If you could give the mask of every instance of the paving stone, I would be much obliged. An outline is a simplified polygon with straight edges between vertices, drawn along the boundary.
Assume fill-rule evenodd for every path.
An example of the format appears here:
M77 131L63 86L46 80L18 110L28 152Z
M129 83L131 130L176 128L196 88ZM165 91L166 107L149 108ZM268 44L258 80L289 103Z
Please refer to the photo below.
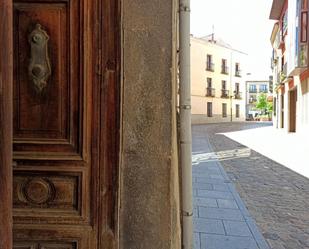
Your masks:
M252 235L248 226L246 222L233 221L225 220L223 222L225 230L227 235L236 236L247 236L252 237Z
M222 221L222 220L213 219L197 218L193 220L194 226L194 232L198 232L212 234L220 234L224 235L225 233L224 227Z
M198 215L198 209L199 208L195 207L193 209L193 217L196 217L197 219Z
M214 185L209 183L193 183L193 188L197 189L210 190L214 190Z
M194 180L194 182L200 183L204 183L217 184L225 183L225 180L223 179L216 179L208 177L194 177L195 182Z
M199 211L199 217L217 219L231 220L240 221L244 221L244 219L240 211L241 210L230 209L214 208L198 207Z
M223 184L213 184L213 189L217 191L221 191L228 192L230 191L228 185L225 183L221 183Z
M229 185L230 190L252 233L260 249L302 249L309 248L309 183L308 179L271 160L252 150L246 157L233 157L220 161L221 165L213 163L213 166L221 169L222 176L226 178L227 175L233 177L234 181L228 183L228 179L218 181L218 184L225 183ZM192 132L193 136L193 148L195 148L195 136L199 137L200 148L207 146L203 153L215 151L220 152L245 149L245 147L223 135L222 133L262 127L264 123L245 122L247 123L228 123L193 126ZM210 180L219 180L208 177L206 178L196 178L200 182L216 184ZM274 236L270 235L275 233L280 237ZM268 238L265 242L264 233ZM231 249L229 246L221 249ZM200 163L206 167L207 163ZM259 229L255 226L258 225Z
M218 206L219 208L232 209L239 209L239 208L235 200L225 199L217 199Z
M244 237L232 236L216 235L204 234L200 234L201 238L201 249L259 249L255 241L252 237Z
M201 245L200 240L200 234L198 233L194 233L194 249L200 249L201 248L200 245Z
M211 207L218 207L216 199L211 198L195 197L193 201L194 206L198 206Z
M212 173L216 174L221 173L220 168L219 169L218 165L212 166L211 167L207 165L200 167L194 167L193 165L192 172L195 173Z
M216 179L225 180L226 178L220 174L213 174L209 176L211 179Z
M204 197L220 199L234 199L233 195L229 192L215 191L206 190L202 190L198 189L197 192L197 196Z

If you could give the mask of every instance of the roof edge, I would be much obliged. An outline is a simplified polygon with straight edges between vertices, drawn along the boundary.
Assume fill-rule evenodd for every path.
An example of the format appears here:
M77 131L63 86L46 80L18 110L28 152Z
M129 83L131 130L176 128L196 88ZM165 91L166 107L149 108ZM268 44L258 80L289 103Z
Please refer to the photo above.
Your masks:
M281 15L282 10L284 6L285 0L273 0L271 9L269 19L274 20L279 20Z

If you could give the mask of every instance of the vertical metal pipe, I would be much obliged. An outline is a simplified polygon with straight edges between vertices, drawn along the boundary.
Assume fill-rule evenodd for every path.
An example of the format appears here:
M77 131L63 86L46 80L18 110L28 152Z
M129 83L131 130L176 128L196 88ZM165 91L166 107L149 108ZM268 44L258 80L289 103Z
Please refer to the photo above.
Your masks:
M191 123L191 96L190 73L190 0L180 0L179 6L180 10L179 23L179 67L179 86L180 116L180 144L182 179L182 245L184 249L193 249L193 215L192 192L192 158L191 160L192 148Z
M232 77L233 69L233 53L231 50L230 55L230 67L229 71L230 79L230 122L234 121L233 120L233 96L234 92L232 91L233 87L232 80L233 82L233 75Z

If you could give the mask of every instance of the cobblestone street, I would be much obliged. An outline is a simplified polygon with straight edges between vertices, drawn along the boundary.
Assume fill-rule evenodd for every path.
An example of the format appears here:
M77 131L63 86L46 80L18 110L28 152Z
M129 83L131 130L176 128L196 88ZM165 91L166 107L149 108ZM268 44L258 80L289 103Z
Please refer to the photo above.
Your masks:
M302 176L248 148L218 133L235 131L255 128L267 125L262 123L226 123L222 124L214 124L193 126L192 130L193 138L193 168L195 204L195 240L195 248L210 249L258 248L263 249L269 246L273 249L298 249L309 248L309 180ZM211 226L207 225L207 219L217 217L218 224L211 223ZM201 217L205 219L204 226L200 221Z

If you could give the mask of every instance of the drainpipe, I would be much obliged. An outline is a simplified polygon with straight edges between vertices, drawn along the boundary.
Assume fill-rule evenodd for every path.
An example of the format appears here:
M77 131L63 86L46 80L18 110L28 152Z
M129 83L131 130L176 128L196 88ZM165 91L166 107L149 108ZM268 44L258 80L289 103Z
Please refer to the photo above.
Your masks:
M190 73L190 0L180 0L179 5L180 16L179 17L179 95L180 117L180 158L182 177L182 249L193 249L193 215L192 192L192 149L191 126L191 96Z
M232 100L234 92L232 91L233 87L232 80L233 82L232 72L233 74L233 53L231 50L230 55L230 68L229 72L230 78L230 122L233 122L233 100Z

